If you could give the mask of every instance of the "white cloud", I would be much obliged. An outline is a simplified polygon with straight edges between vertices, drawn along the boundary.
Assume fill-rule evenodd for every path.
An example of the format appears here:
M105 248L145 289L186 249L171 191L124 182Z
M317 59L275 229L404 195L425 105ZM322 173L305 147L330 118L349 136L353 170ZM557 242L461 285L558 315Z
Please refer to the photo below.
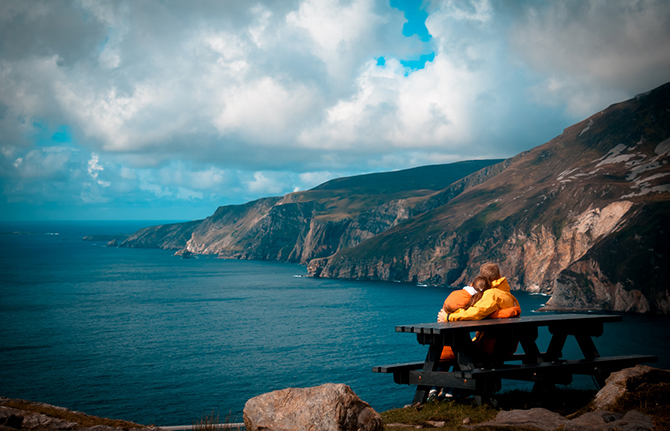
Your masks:
M281 193L284 191L285 186L277 180L277 179L272 173L256 172L253 180L247 182L246 186L249 192L257 194L262 194L273 195Z
M180 187L177 192L176 197L181 200L190 200L201 199L203 198L203 194L202 192L198 192Z
M98 154L94 153L92 153L90 158L88 162L88 172L92 179L96 180L99 174L99 171L103 171L104 168L99 164L99 158Z
M294 188L294 191L310 189L337 177L341 176L343 174L336 175L330 172L326 171L322 171L318 172L308 172L300 174L299 177L301 187Z
M219 94L219 100L223 103L218 114L214 120L214 124L221 134L236 133L248 139L253 143L274 144L286 144L285 140L290 137L289 133L293 132L304 116L309 115L310 109L314 107L313 96L311 92L303 86L298 86L288 89L269 76L249 83L239 87L222 87Z
M36 149L30 151L22 157L17 157L13 164L16 170L13 176L28 179L41 179L46 180L61 177L63 172L69 164L72 152L68 150L59 151L40 149Z
M494 11L492 6L489 0L456 1L451 0L443 1L430 2L428 9L432 12L438 11L448 15L453 19L461 21L473 21L483 23L487 23L493 19Z
M569 111L574 115L584 116L631 95L651 89L666 82L670 77L667 72L670 68L670 52L667 48L670 44L670 3L663 0L645 0L634 2L623 0L605 1L591 1L571 0L530 6L511 32L511 41L518 53L546 78L533 88L533 93L541 100L545 100L552 104L566 104Z
M0 11L0 177L5 200L45 201L59 195L63 201L143 203L155 199L190 202L194 199L213 206L313 187L335 176L486 157L506 157L544 142L581 117L669 80L668 3L657 0L591 2L509 3L459 0L425 1L430 42L402 35L403 13L384 0L318 0L182 3L149 1L5 1ZM435 58L418 71L402 67L401 60L414 59L434 48ZM69 129L67 151L45 150L62 144L53 137L61 125ZM379 57L385 57L385 66L376 65Z
M212 167L209 170L193 172L191 182L192 187L198 189L211 189L220 185L224 182L225 176L225 171Z
M378 27L389 20L375 13L374 0L354 0L345 4L339 0L306 0L301 3L297 11L289 13L286 18L287 24L306 31L311 39L310 49L312 53L325 63L330 75L338 81L350 75L351 68L355 66L353 57L356 52L356 45L371 39Z

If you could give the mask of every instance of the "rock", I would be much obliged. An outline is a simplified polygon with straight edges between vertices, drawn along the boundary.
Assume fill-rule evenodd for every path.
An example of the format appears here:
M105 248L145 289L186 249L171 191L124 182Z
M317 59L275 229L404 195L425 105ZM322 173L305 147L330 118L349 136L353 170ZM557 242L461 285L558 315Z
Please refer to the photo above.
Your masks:
M625 415L603 410L596 410L596 411L588 413L574 419L564 427L564 431L599 430L636 431L651 430L655 427L651 418L637 411L628 411Z
M23 400L15 400L0 396L0 431L34 430L73 431L140 431L161 431L155 427L144 427L140 425L125 421L100 418L65 408L43 403L34 402Z
M587 413L572 420L569 420L558 414L542 408L535 408L528 410L500 411L494 420L471 426L468 428L487 427L519 427L549 431L555 431L562 427L563 431L584 431L588 430L607 431L641 431L652 430L654 426L652 418L634 410L624 414L603 410L597 410L593 412Z
M108 247L117 247L118 245L117 239L113 239L108 242L107 242L105 246Z
M0 426L3 426L17 429L21 428L21 424L23 423L23 417L20 411L3 406L0 406Z
M444 421L428 421L424 422L428 425L432 426L430 427L440 428L445 426L446 422Z
M174 256L180 256L184 259L195 258L195 255L187 249L182 249L174 253Z
M0 406L0 425L4 425L16 429L42 429L59 430L71 430L77 427L78 424L64 420L51 417L43 414L24 411L5 406Z
M357 396L349 386L342 384L335 384L329 383L317 387L307 388L290 388L260 395L247 401L244 408L243 417L247 431L296 430L342 431L347 430L381 431L383 427L382 419L379 414Z
M659 386L670 382L670 371L655 368L643 365L637 365L637 366L612 373L606 380L606 385L596 395L594 401L595 408L604 410L613 409L616 404L625 396L633 391L653 385Z
M477 424L469 427L471 428L482 427L522 427L542 430L543 431L553 431L558 429L559 427L567 425L570 421L561 415L542 408L535 408L528 410L522 410L500 411L494 420Z

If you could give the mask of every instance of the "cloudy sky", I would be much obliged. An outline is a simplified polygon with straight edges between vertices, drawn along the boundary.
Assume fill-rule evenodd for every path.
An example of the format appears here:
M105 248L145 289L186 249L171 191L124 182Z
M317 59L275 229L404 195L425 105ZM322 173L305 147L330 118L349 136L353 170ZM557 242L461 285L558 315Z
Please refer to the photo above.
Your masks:
M207 217L219 206L310 188L336 177L472 159L509 157L550 140L570 125L610 105L670 81L670 2L663 0L450 1L370 0L99 0L0 0L0 220L117 219L187 220Z

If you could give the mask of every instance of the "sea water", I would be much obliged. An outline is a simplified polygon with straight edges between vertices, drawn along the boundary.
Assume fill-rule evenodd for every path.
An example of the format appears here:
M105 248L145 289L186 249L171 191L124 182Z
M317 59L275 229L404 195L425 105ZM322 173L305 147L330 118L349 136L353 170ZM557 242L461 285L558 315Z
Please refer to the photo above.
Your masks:
M395 385L391 375L371 373L375 365L423 360L427 351L413 335L393 332L396 325L434 321L449 288L418 286L400 283L364 282L307 278L304 266L271 262L227 260L201 256L185 260L166 250L105 247L105 241L82 241L84 235L130 233L153 222L120 222L1 223L0 229L0 314L0 395L49 403L100 416L158 425L187 425L214 411L224 418L229 412L240 422L245 401L259 394L289 387L308 387L330 382L347 384L378 411L404 406L412 401L414 387ZM670 319L663 317L624 315L623 322L607 324L604 335L594 340L602 355L649 354L662 358L655 366L670 368ZM526 316L541 308L548 297L515 292ZM570 340L563 356L579 358L579 347ZM576 377L573 386L596 389L591 379ZM546 349L550 335L541 329L538 344ZM506 388L525 384L504 380Z

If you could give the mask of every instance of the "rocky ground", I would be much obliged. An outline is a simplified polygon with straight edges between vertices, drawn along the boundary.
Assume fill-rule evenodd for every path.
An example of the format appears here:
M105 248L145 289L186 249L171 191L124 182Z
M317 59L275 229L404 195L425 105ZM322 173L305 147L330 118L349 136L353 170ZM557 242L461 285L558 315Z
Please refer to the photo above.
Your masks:
M476 429L564 431L573 430L670 430L670 371L640 365L612 374L607 380L607 385L600 390L592 401L577 411L569 414L565 408L545 405L553 410L537 406L539 397L507 396L517 403L499 406L497 412L489 406L465 409L453 402L432 403L419 407L413 406L382 413L383 429L397 431L426 428L451 430ZM325 385L301 390L285 390L263 395L249 401L256 409L245 407L245 421L251 429L275 429L316 430L314 417L321 418L319 430L381 429L382 422L368 404L358 399L350 388L343 385ZM158 431L162 429L123 421L100 418L52 405L0 397L0 431L34 430L101 431ZM285 419L289 416L294 418L289 427L274 428L271 424L275 418ZM286 391L291 391L291 412L282 410L282 404L274 401L287 398ZM345 419L332 421L327 420L328 412ZM258 406L272 406L273 414L269 415ZM300 424L300 416L311 418L308 424ZM314 392L324 392L324 397L315 397ZM320 404L313 401L318 398L325 400ZM259 421L264 421L264 426L257 427ZM340 399L347 399L346 403L340 403ZM331 387L337 387L338 391L333 391Z
M118 431L122 430L126 431L137 430L150 431L159 429L125 421L100 418L64 408L42 403L0 397L0 431L33 430L65 430Z

